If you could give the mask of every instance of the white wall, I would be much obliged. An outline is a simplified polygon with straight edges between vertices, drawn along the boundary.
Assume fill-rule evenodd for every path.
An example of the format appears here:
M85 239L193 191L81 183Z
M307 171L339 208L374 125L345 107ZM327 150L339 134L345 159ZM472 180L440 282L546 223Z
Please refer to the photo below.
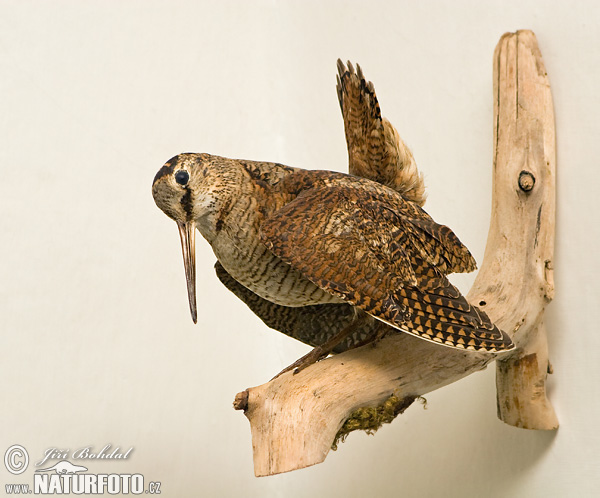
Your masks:
M127 462L89 462L92 472L144 473L147 480L162 480L162 496L278 496L531 497L598 496L600 435L597 423L600 337L595 320L600 294L597 277L600 104L600 4L593 1L538 1L321 2L15 1L0 2L0 455L15 442L26 447L34 463L48 447L71 449L109 444L136 448ZM189 319L177 229L154 205L150 189L154 174L168 158L182 151L204 151L231 157L272 160L299 167L345 170L347 157L335 87L335 61L339 57L360 63L375 84L384 114L397 126L426 175L430 198L426 208L440 222L451 225L480 262L483 256L490 211L492 131L492 53L501 33L523 28L536 32L553 88L558 135L556 298L546 311L554 373L548 386L562 426L557 433L530 432L506 426L495 418L494 368L429 395L427 411L417 404L374 437L354 433L324 464L294 473L258 479L253 476L249 426L242 414L231 409L234 394L246 387L261 384L308 349L267 328L219 284L211 269L215 258L203 240L198 241L199 325ZM21 476L9 475L0 463L0 489L10 482L32 483L33 465ZM465 292L474 277L456 279Z

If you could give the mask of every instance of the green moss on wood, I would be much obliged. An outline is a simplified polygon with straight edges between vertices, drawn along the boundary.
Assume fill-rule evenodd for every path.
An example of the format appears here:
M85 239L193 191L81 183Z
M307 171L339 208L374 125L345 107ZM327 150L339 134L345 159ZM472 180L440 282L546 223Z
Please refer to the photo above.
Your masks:
M374 407L362 407L353 412L340 429L337 434L332 445L332 450L337 450L337 446L339 442L344 442L348 434L356 430L362 430L366 432L370 435L374 434L384 423L390 423L400 414L401 414L418 398L423 400L425 405L425 399L418 396L408 396L400 399L396 395L392 395L379 405Z

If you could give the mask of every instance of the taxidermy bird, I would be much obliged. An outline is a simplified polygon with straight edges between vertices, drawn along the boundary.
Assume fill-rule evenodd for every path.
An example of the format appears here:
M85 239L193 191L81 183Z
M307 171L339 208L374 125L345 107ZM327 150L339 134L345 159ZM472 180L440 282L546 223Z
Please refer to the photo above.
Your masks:
M179 225L192 321L197 322L195 268L195 229L209 242L218 260L215 266L218 278L256 313L267 325L316 348L286 369L301 369L332 352L339 352L377 340L392 331L403 331L441 345L468 350L498 352L514 348L510 338L490 321L487 314L468 302L445 276L453 272L469 272L477 268L472 255L449 228L438 224L421 208L425 201L423 181L408 150L389 121L382 118L373 85L348 62L348 69L338 60L338 93L348 145L350 175L328 171L310 171L268 162L229 159L203 153L184 153L171 158L158 172L153 183L153 196L158 207Z

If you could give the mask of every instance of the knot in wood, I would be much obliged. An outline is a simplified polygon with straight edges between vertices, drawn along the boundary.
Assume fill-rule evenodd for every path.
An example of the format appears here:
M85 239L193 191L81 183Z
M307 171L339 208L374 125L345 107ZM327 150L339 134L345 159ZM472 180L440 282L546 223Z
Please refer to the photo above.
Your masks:
M248 390L246 390L241 392L236 395L233 404L235 410L242 410L246 411L248 407L248 400L249 394Z
M524 170L520 172L518 181L520 189L525 192L530 192L533 188L535 184L535 176L530 172Z

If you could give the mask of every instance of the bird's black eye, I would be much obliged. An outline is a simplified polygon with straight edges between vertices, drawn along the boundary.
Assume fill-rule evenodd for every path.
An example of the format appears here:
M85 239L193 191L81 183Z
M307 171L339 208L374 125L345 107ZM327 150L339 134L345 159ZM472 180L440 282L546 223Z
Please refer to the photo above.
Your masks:
M189 180L189 173L184 170L180 170L175 173L175 179L177 183L183 186L187 184Z

